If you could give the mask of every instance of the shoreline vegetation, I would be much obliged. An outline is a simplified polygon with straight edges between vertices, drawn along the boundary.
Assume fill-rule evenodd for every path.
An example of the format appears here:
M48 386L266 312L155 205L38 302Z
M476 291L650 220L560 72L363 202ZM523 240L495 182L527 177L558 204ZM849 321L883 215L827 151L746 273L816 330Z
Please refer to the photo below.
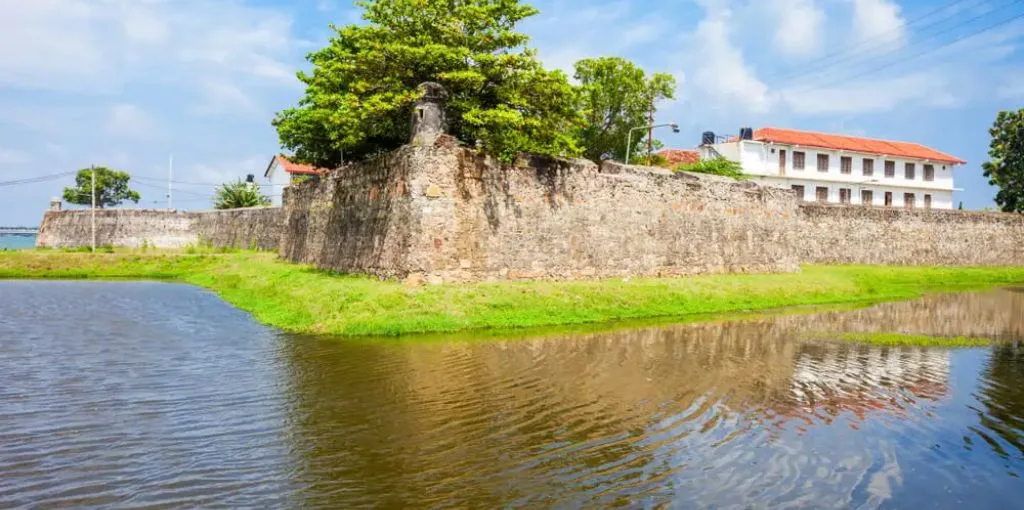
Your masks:
M154 280L191 284L210 290L229 303L252 314L259 322L291 333L351 336L380 336L567 327L637 321L657 322L715 318L719 315L771 311L785 308L830 305L866 305L874 302L912 299L927 293L974 290L1024 283L1024 267L984 268L841 266L805 266L801 273L715 275L673 278L642 278L581 281L525 281L415 286L363 276L343 275L278 260L273 253L247 251L219 253L192 250L171 252L132 250L93 254L51 250L0 251L0 279ZM884 343L905 345L910 340L890 338Z

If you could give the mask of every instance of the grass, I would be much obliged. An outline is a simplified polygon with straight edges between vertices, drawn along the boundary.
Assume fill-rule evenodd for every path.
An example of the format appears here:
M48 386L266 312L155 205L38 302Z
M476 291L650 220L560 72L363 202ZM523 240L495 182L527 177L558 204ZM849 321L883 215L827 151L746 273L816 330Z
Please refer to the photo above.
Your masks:
M682 318L687 316L768 310L797 305L850 304L914 298L928 292L967 290L1024 283L1024 268L952 268L848 266L811 266L796 274L698 276L689 278L612 280L564 282L499 282L415 287L361 276L340 275L277 260L274 254L253 252L222 253L184 253L116 251L112 253L69 253L53 250L31 250L0 253L0 279L139 279L181 282L207 288L267 325L298 333L353 335L389 335L449 332L489 328L496 329L582 325L612 321Z
M966 337L961 336L953 337L946 337L897 333L879 333L847 332L838 334L832 333L822 333L809 335L807 339L830 340L839 340L849 342L868 344L878 346L901 347L905 346L922 347L978 347L991 345L994 341L986 338Z

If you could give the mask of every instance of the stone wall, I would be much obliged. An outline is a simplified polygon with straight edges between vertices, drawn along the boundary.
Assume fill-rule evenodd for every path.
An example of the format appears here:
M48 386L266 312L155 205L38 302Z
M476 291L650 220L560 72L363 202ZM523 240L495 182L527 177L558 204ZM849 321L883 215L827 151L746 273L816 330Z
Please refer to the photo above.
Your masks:
M337 270L430 281L469 281L495 279L660 276L704 273L797 271L795 243L798 217L796 199L789 191L705 175L685 174L606 163L601 169L589 161L530 158L508 166L464 148L448 145L429 147L406 147L375 160L343 167L322 181L289 188L285 197L285 231L280 252L285 259Z
M796 246L800 262L818 264L928 265L973 266L1000 265L1024 265L1024 215L943 210L910 210L890 208L813 204L804 204L799 207L800 219Z
M96 230L97 244L125 247L138 247L146 245L158 248L181 248L190 245L206 245L214 247L253 248L265 250L278 250L281 233L281 208L252 208L220 211L190 212L137 209L109 209L96 211ZM66 210L62 211L48 211L44 216L36 243L38 247L62 248L91 245L91 212L87 210Z

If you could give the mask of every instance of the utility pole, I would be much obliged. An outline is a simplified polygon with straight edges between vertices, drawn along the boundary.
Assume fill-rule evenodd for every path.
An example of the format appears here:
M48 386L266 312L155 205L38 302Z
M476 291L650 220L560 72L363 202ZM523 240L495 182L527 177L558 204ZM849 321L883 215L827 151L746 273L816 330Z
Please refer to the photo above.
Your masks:
M651 165L652 150L653 138L654 116L654 102L652 98L649 111L648 126L648 136L647 143L648 147L647 160L647 166Z
M169 167L168 190L167 199L168 209L171 210L173 209L173 152L169 158Z
M96 178L95 165L91 165L91 192L92 198L91 221L91 249L94 254L96 250Z

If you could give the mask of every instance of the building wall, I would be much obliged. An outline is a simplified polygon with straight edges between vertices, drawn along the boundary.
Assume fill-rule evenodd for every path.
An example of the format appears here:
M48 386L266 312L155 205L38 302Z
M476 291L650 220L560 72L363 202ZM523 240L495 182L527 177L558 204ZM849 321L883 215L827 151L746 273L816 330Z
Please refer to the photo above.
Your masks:
M932 211L817 204L802 204L800 208L797 249L801 263L822 264L928 265L971 266L1002 265L1024 265L1024 215L941 210Z
M291 176L278 165L275 164L271 167L269 175L262 173L258 179L263 193L271 198L273 206L277 207L281 206L284 189L290 184Z
M954 165L940 162L931 162L935 170L934 181L924 181L924 161L849 152L765 143L754 141L739 141L714 145L716 150L724 157L740 162L745 173L753 176L759 182L787 187L792 184L801 184L810 189L817 186L827 186L830 190L829 202L839 203L839 188L850 188L857 197L855 204L860 202L858 188L873 189L879 205L883 205L884 190L894 192L894 207L904 207L904 193L915 193L917 207L923 207L925 193L933 196L933 209L952 208L953 174ZM828 172L820 172L817 168L817 154L829 155ZM805 166L803 170L794 168L793 151L805 153ZM841 159L844 155L851 158L851 171L848 175L841 172ZM863 175L863 162L866 158L875 161L872 175ZM885 177L885 161L892 161L895 165L894 177ZM905 163L915 164L914 179L905 179ZM786 165L780 169L779 155L780 150L786 150ZM813 190L806 199L814 200Z
M97 245L124 247L182 248L191 245L202 245L248 249L277 250L281 233L281 208L252 208L220 211L190 212L138 209L108 209L96 211L96 229ZM36 247L67 248L92 245L92 215L90 210L67 210L63 211L49 211L45 213L36 242Z
M405 148L388 157L343 168L321 184L290 188L285 201L286 232L280 253L287 259L333 269L437 281L470 281L497 278L576 278L671 275L701 273L795 271L798 267L793 246L796 221L796 199L787 191L711 176L685 174L606 163L601 169L591 162L532 158L508 166L465 149L451 147Z

